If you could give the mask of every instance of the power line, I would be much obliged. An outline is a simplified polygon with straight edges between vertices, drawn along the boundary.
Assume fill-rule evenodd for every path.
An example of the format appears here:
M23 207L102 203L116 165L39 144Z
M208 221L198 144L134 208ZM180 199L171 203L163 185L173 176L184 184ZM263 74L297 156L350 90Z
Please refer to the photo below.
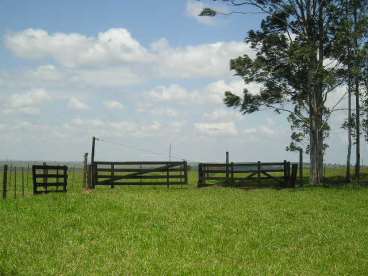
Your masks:
M124 143L119 142L111 141L105 139L99 138L98 138L95 140L102 142L119 146L126 148L128 148L148 154L160 156L167 156L166 154L157 152L150 150L141 148ZM178 154L171 152L171 156L173 156L179 159L181 159L185 160L187 159L182 157L184 156L179 156Z

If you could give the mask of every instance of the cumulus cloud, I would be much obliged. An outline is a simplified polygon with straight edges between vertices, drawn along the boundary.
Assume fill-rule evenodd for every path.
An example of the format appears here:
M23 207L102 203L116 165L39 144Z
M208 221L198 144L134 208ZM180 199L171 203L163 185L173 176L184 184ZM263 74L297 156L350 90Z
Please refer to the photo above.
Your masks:
M39 113L41 105L51 100L51 96L43 89L36 89L25 93L18 94L14 94L10 96L5 100L5 104L3 106L3 112L6 113L19 112L23 113L32 114Z
M120 66L119 71L124 65L125 74L130 73L129 77L143 75L147 77L174 78L184 78L217 77L225 74L230 75L229 68L229 60L244 54L254 56L254 52L246 43L234 41L210 43L180 47L172 47L165 38L154 42L147 48L143 46L125 28L115 28L98 34L94 37L88 37L84 35L75 33L56 33L50 34L46 31L41 29L28 29L6 35L5 44L16 56L28 59L52 59L57 63L68 68L97 67L96 71L90 72L89 76L93 73L92 77L85 77L89 81L103 78L107 84L112 79L108 76L116 74L115 66ZM55 78L55 68L49 67L42 68L41 75L48 75ZM114 76L113 83L120 84ZM81 72L82 80L86 72Z
M81 100L79 98L75 97L71 97L68 102L67 107L68 105L68 108L79 111L81 111L89 109L89 106Z
M122 28L118 29L110 29L106 32L100 33L95 37L89 37L76 33L64 34L66 33L59 33L49 34L47 31L39 29L29 29L16 33L7 34L5 41L6 46L15 53L18 57L33 59L52 58L64 66L91 65L98 65L110 63L133 62L139 61L143 62L149 57L145 49L131 35L128 30Z

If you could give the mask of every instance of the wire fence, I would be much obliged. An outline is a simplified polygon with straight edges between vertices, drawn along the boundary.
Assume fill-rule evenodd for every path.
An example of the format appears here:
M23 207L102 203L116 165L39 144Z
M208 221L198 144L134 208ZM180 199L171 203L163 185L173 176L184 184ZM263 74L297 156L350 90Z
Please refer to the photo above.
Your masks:
M11 165L6 165L0 166L0 181L1 189L0 187L1 195L2 199L7 199L23 197L33 196L33 188L32 167L31 163L23 166ZM83 182L83 176L84 170L80 167L69 167L68 172L67 187L69 192L80 192L84 189Z

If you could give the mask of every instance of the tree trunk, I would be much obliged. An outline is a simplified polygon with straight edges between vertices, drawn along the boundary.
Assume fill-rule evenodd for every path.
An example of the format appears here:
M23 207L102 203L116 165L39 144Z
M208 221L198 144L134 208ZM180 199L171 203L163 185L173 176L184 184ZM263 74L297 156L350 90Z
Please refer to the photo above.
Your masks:
M357 38L355 38L354 45L354 58L355 74L354 78L355 82L355 95L356 119L355 123L356 133L356 154L355 173L355 177L359 184L360 170L360 103L359 82L359 75L357 75L358 70L360 69L358 63L359 63L357 54L358 50L358 42ZM358 31L357 30L357 7L354 7L354 32Z
M346 180L347 182L351 182L351 170L350 172L351 164L351 159L352 139L352 125L351 127L352 119L351 103L352 95L352 89L351 76L349 76L348 83L348 147L347 154L346 173ZM349 73L350 75L350 69L348 69Z

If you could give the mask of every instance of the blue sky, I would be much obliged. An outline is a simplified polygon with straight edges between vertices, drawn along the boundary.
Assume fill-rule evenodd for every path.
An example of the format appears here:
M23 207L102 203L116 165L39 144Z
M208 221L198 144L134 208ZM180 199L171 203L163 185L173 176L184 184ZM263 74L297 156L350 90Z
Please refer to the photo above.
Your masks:
M0 92L1 110L0 129L2 133L0 140L1 159L43 160L80 160L84 152L90 151L91 136L95 135L104 140L97 143L97 159L112 160L150 160L167 159L169 144L173 147L174 159L184 158L190 161L220 161L224 159L225 151L229 150L233 161L280 160L297 160L296 154L284 152L289 140L290 131L284 116L266 112L244 116L225 107L222 101L223 91L228 90L241 94L244 84L229 71L229 60L242 54L255 55L243 41L248 30L259 26L261 15L223 17L212 19L195 16L206 1L187 0L179 1L120 1L116 0L100 1L52 1L40 0L36 1L2 0L0 4ZM327 153L327 162L343 162L345 158L345 133L337 129L331 141L335 148ZM252 84L247 87L254 93L259 92L259 86ZM337 126L342 118L338 116L332 119ZM217 6L223 10L230 10L228 6Z

